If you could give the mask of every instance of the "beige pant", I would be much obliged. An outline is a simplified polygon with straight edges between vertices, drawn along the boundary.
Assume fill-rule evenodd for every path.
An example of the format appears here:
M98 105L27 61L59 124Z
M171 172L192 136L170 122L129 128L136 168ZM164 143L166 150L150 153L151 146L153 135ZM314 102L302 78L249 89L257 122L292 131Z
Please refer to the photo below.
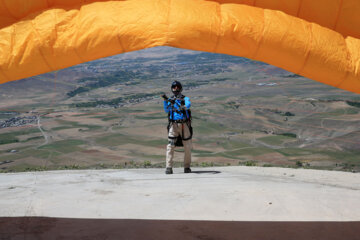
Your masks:
M168 140L169 142L167 146L166 159L166 167L168 168L172 168L173 166L174 152L176 139L173 139L179 135L186 139L190 136L190 131L186 123L171 123L170 126L168 136ZM191 153L192 143L191 139L189 140L184 140L182 141L184 146L184 168L189 168L191 163ZM184 136L181 135L184 133Z

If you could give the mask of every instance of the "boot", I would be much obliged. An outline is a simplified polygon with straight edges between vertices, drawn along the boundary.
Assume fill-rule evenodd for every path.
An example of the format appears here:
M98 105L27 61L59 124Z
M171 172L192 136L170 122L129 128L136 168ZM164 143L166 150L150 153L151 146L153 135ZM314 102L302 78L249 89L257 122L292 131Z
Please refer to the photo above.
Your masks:
M169 174L173 174L173 172L172 168L166 168L166 172L164 173Z
M189 168L184 168L184 173L191 173L191 169Z

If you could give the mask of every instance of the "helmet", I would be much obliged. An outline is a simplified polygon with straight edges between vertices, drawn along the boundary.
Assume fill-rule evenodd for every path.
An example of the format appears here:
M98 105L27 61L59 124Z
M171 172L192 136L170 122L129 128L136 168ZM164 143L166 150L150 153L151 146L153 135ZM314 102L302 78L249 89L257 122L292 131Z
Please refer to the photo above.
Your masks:
M181 93L182 91L182 86L180 82L178 81L174 81L171 86L171 90L175 96L176 95L177 95ZM179 90L176 91L172 90L176 87L178 87Z

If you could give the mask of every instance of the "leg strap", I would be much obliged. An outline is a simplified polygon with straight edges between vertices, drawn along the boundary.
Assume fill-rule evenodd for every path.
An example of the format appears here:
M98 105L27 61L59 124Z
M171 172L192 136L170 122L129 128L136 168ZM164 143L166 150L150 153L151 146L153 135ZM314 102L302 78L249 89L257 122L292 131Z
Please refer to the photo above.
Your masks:
M191 124L190 122L186 122L190 135L188 138L184 138L184 124L182 124L182 140L185 141L192 139L193 132L192 129Z

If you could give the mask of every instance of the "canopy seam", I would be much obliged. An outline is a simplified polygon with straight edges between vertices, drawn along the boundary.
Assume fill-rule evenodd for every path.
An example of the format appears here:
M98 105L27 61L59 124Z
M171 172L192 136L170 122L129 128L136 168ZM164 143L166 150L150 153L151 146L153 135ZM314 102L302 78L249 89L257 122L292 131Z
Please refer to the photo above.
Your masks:
M53 11L54 21L54 33L55 35L54 40L55 38L54 44L51 45L52 53L55 58L55 54L54 45L55 43L58 38L58 32L57 23L57 19L58 19L56 10Z
M214 48L213 52L214 50L215 54L218 47L220 40L222 32L222 22L221 5L219 2L217 5L217 11L219 18L219 28L216 41Z
M15 24L11 26L13 31L12 32L10 38L10 54L11 56L14 51L14 47L15 43L14 45L16 33L16 24Z
M40 35L35 26L34 27L34 23L33 20L30 20L30 25L31 23L32 28L37 36L37 41L39 42L39 46L38 50L42 58L46 65L50 70L50 71L54 71L54 70L49 63L45 57L45 56L42 51L41 49L42 43L41 45L41 40L40 40L41 38L39 37Z
M125 53L125 49L121 40L121 36L117 35L117 39L121 48L121 52L124 53Z
M297 17L299 17L299 13L300 14L303 3L303 0L300 0L297 13L296 16Z
M304 61L302 65L296 73L297 74L301 75L302 71L303 71L308 60L310 55L311 47L313 42L313 38L312 23L308 23L307 26L307 27L309 30L310 35L309 33L310 38L307 44L307 47L305 56Z
M19 18L13 15L11 11L10 11L8 6L6 5L6 1L2 1L5 8L11 17L12 17L17 20L19 20Z
M265 26L265 11L267 10L263 9L262 12L263 10L263 26L262 33L259 40L255 51L254 52L254 53L251 58L254 59L255 59L257 55L261 45L263 42L264 37L266 29Z
M170 18L171 6L172 0L168 0L168 9L166 21L167 23L167 29L166 34L165 45L168 45L169 43L170 27Z
M77 31L75 35L75 47L73 49L77 57L79 58L80 62L85 62L79 54L76 47L77 46L79 31L79 21L81 10L82 5L80 5L79 8L78 13L76 17L76 21Z
M344 39L343 37L346 49L346 56L348 63L349 61L351 62L351 66L355 68L356 68L356 63L354 62L349 50L348 47L345 37ZM341 86L347 79L350 72L348 68L347 67L346 72L343 79L336 85L334 86L338 88L340 87L338 86ZM356 69L355 70L356 72Z
M344 1L342 0L340 0L340 2L338 10L335 21L333 28L333 30L337 31L336 30L339 20L340 14L342 10L343 4Z

